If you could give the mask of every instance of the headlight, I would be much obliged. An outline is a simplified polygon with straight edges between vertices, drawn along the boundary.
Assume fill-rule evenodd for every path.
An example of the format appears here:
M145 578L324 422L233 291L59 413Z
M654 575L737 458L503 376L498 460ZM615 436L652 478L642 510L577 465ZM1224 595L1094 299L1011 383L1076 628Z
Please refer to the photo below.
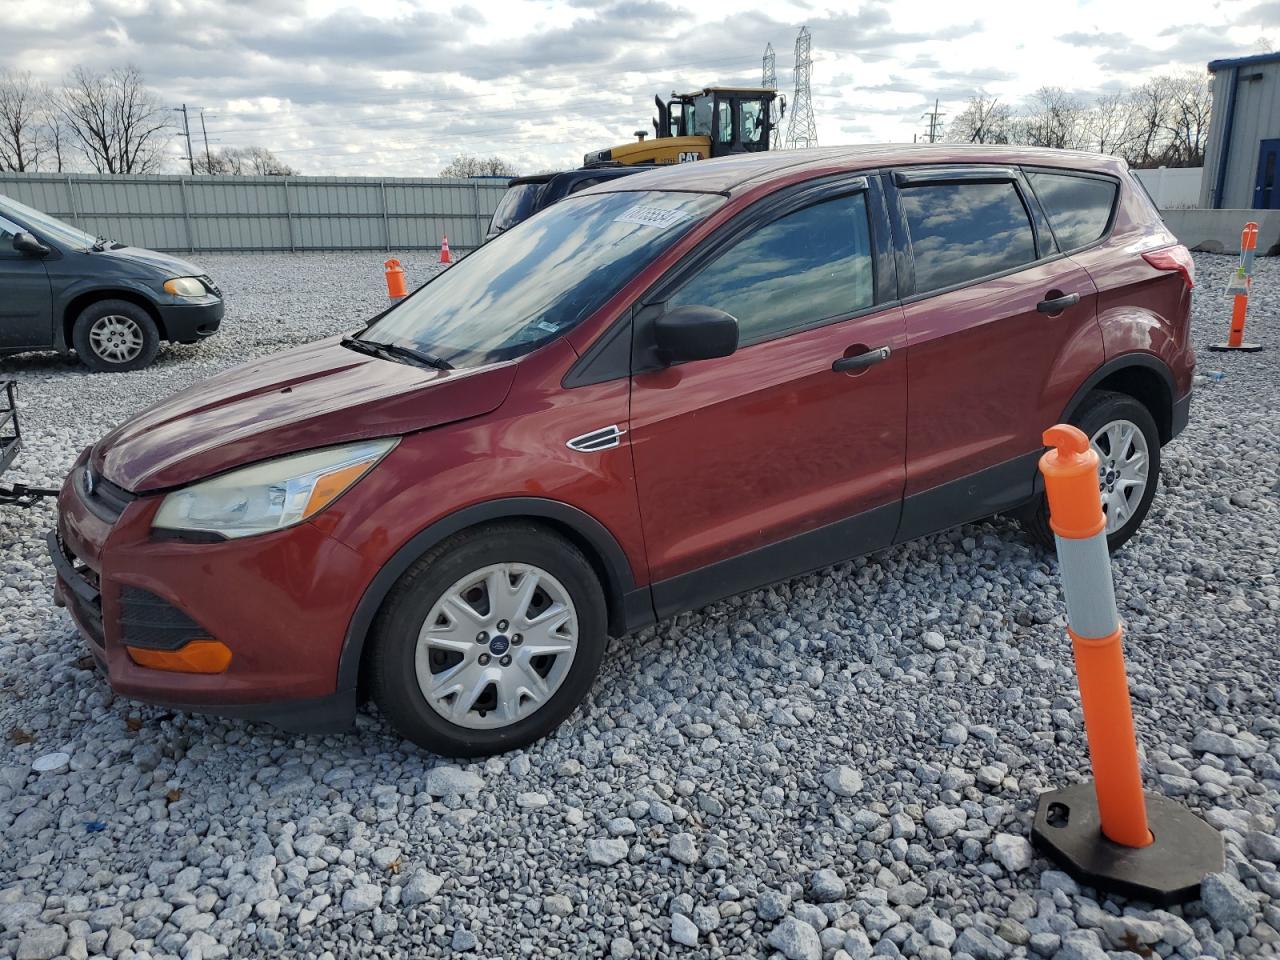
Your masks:
M163 289L170 294L178 296L193 298L206 296L209 292L203 283L195 277L181 277L167 280L163 285Z
M153 528L178 531L215 533L228 538L246 537L290 527L316 515L351 487L397 444L396 438L363 442L298 454L241 469L167 495L153 522Z

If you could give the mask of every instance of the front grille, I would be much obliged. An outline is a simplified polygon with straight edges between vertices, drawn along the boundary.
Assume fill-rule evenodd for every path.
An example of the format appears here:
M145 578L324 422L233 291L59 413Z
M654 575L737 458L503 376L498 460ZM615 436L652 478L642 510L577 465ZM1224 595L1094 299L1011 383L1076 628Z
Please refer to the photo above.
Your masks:
M197 278L216 296L221 297L221 292L219 288L210 276L206 275L201 275Z
M160 650L176 650L191 640L210 637L209 633L185 613L149 591L134 586L124 586L120 595L120 622L123 644Z
M73 478L74 486L81 499L95 516L107 523L114 525L130 503L137 499L135 495L112 483L92 470L88 463L74 471Z

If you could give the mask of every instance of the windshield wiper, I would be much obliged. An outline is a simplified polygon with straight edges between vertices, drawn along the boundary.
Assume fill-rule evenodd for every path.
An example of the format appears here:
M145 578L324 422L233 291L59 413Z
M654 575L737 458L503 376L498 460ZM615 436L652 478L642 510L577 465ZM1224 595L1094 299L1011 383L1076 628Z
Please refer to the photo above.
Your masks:
M419 365L441 370L450 370L454 369L452 364L440 357L417 349L397 344L365 340L357 337L346 337L341 342L342 346L370 355L390 359L409 362Z

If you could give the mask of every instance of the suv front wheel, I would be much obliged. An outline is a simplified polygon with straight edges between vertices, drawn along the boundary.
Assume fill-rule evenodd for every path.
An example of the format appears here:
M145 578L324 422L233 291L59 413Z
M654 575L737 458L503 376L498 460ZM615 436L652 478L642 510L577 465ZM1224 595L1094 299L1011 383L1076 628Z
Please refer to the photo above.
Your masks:
M1152 415L1144 405L1129 395L1099 389L1089 394L1070 420L1090 438L1092 446L1099 456L1099 488L1107 523L1106 528L1109 550L1115 551L1132 537L1146 517L1158 485L1161 453L1159 433ZM1041 494L1024 512L1022 522L1035 539L1051 549L1055 546L1054 535L1049 525L1046 498Z
M532 524L511 521L465 531L429 551L402 576L386 602L375 626L370 674L373 697L400 735L433 752L451 756L481 756L524 747L553 731L586 695L597 673L606 645L607 615L602 588L589 562L572 542Z

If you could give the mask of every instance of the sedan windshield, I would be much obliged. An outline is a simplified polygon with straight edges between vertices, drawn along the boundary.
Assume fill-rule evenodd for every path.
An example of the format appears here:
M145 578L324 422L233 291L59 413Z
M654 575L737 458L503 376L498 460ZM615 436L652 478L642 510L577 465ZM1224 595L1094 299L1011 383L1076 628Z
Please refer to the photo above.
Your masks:
M0 196L0 214L10 217L26 227L40 238L70 249L83 249L92 246L95 241L95 237L60 220L6 197Z
M409 347L441 359L458 368L518 357L565 333L586 318L638 273L644 266L723 202L722 196L696 193L636 191L569 197L524 221L453 265L366 330L361 339Z

